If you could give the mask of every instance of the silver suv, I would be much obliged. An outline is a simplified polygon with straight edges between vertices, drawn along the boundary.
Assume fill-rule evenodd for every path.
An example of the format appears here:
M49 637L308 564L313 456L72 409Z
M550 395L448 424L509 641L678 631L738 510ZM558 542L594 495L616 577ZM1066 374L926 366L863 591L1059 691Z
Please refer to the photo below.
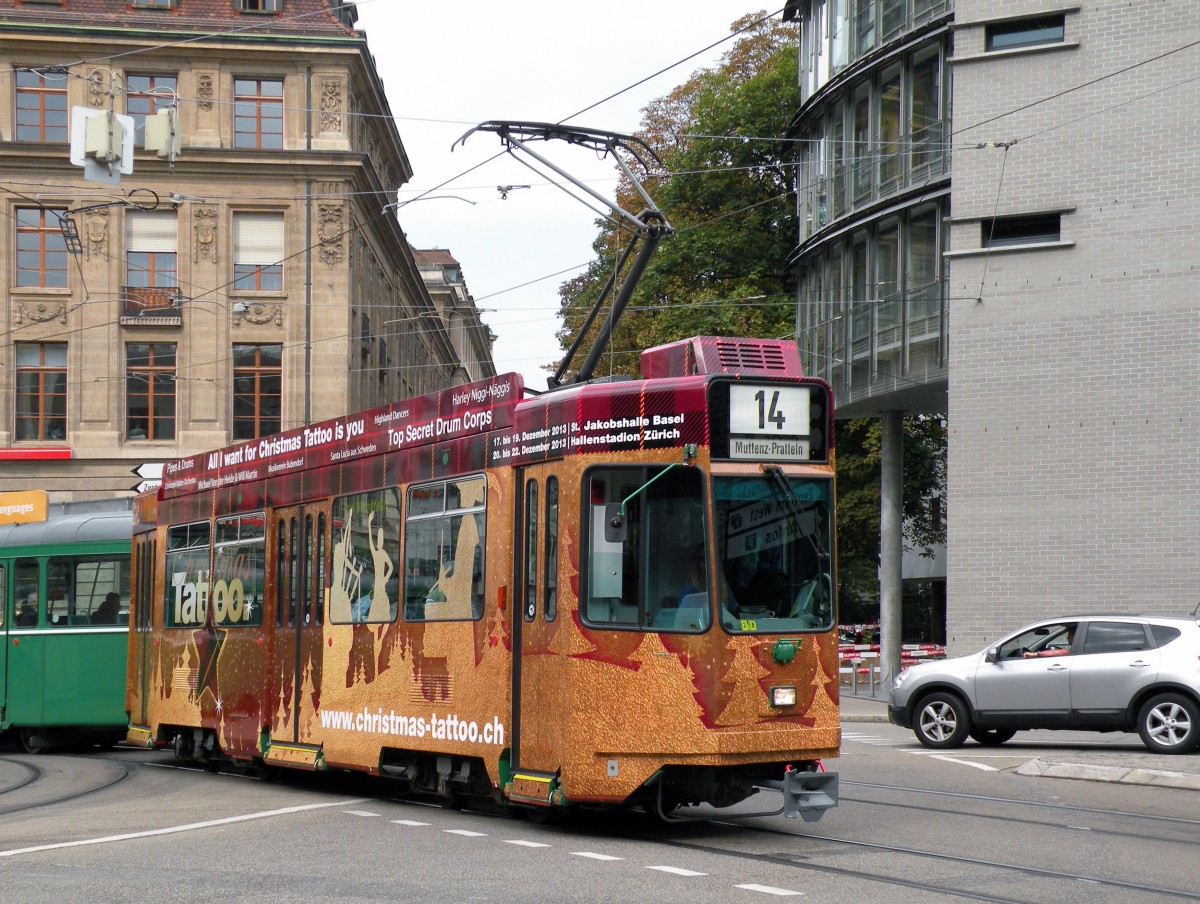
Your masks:
M912 728L920 743L929 748L958 748L969 736L984 745L998 745L1010 739L1018 729L1058 729L1138 732L1147 748L1156 753L1177 754L1188 752L1200 742L1200 624L1195 617L1091 616L1061 618L1037 622L972 655L914 665L898 674L890 691L889 719L899 726Z

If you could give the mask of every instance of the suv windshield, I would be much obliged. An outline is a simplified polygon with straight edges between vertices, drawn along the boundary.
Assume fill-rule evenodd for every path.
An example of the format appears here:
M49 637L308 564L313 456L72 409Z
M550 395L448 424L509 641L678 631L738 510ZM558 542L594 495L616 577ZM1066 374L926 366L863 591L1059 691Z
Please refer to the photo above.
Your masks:
M831 480L787 477L775 468L758 477L717 477L713 482L718 578L721 583L721 623L730 631L812 631L830 630L834 623L831 538L832 534Z

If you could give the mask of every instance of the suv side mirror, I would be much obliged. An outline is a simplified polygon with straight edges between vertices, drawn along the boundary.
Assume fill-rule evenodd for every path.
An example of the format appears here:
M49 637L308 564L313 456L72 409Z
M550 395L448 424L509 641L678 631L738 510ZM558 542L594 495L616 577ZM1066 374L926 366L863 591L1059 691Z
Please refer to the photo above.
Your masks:
M994 647L988 649L985 654L985 662L994 663L998 661L998 648Z

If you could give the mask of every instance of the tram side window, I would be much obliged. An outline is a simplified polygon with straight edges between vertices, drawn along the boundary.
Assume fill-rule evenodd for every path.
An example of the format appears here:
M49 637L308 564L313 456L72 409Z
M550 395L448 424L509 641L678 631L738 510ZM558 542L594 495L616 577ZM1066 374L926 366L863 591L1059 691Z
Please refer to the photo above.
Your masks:
M261 625L264 596L265 545L265 512L255 512L216 520L215 531L214 558L211 592L214 622L224 627Z
M412 487L408 489L405 528L405 620L427 621L477 619L482 617L484 598L484 567L486 480L482 475Z
M557 600L558 567L557 558L558 546L559 482L557 477L549 477L546 484L546 529L544 563L545 571L545 581L544 616L547 621L552 621L556 618Z
M96 624L127 624L130 580L130 558L128 554L106 556L74 556L52 557L47 560L47 583L46 612L47 624L52 627L65 627Z
M211 526L207 521L168 527L167 539L164 624L168 627L197 627L205 623L209 598Z
M399 492L393 488L337 497L333 509L334 539L331 584L329 598L329 620L334 623L385 623L394 621L398 612L399 590L399 563L400 507Z
M13 576L14 608L15 612L14 623L17 627L36 627L39 619L39 565L37 559L23 558L16 561Z
M711 608L706 586L708 570L705 539L706 535L701 471L693 468L631 467L591 469L585 477L587 498L585 529L589 538L584 620L593 625L660 631L704 631L711 625ZM614 531L613 515L623 505L624 510Z

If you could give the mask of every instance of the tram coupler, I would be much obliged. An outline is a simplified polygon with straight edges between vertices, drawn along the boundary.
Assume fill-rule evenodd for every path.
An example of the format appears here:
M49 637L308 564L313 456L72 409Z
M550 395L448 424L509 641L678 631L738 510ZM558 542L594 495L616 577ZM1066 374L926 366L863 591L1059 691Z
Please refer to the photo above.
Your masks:
M838 772L806 771L791 769L784 773L782 781L769 780L757 782L758 787L780 791L783 796L783 816L794 819L798 814L807 822L814 822L820 819L824 811L836 807L838 803Z

